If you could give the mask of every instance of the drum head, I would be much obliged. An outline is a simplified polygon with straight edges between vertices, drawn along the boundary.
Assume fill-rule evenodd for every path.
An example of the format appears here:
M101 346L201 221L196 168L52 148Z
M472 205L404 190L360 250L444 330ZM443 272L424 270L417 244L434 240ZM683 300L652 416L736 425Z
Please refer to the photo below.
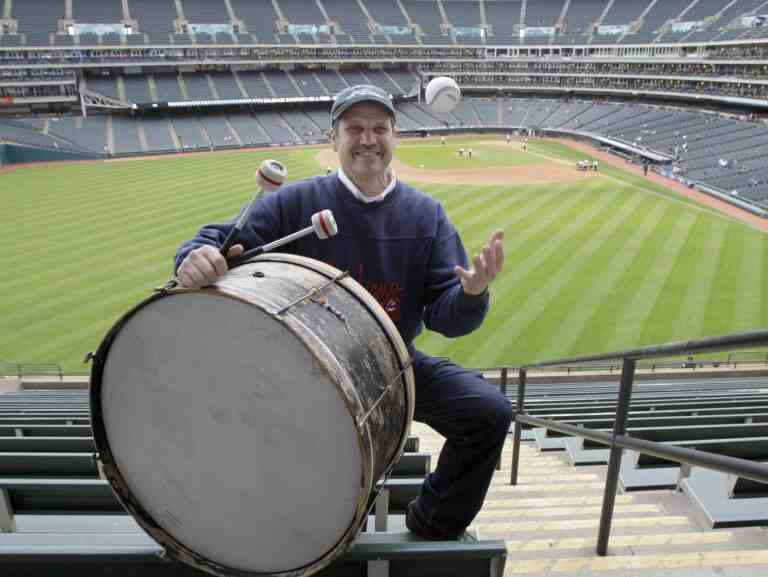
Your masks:
M311 564L337 544L353 522L362 495L360 438L353 418L326 368L285 325L248 303L226 296L191 292L166 296L142 306L124 323L111 344L104 363L100 394L105 432L114 463L130 493L156 525L190 551L218 565L245 572L266 573L289 571Z

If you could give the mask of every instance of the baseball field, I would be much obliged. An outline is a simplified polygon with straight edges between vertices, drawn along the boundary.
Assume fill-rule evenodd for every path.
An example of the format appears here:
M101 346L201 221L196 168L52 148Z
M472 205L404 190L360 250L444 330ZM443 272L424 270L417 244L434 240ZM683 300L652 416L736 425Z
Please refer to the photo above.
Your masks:
M599 171L576 172L575 161L588 158L587 153L553 141L531 141L524 152L519 141L450 138L443 146L438 139L401 141L395 166L399 176L440 200L459 230L469 253L477 251L496 228L505 229L506 268L492 287L492 309L482 328L470 336L452 340L426 331L417 342L421 350L479 368L590 353L765 327L768 323L768 233L698 203L650 179L600 160ZM0 242L4 253L0 291L0 360L19 362L57 362L70 371L83 370L84 353L94 350L117 317L171 277L174 249L205 223L227 220L253 195L253 172L264 158L276 158L288 165L290 181L322 173L336 158L327 148L301 148L246 151L19 167L5 172L0 179Z

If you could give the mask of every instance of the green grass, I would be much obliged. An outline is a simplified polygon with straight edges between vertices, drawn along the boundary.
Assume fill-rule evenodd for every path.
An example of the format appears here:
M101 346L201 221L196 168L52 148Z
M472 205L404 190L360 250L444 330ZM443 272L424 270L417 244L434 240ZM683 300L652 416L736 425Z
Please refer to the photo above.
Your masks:
M533 156L522 151L519 143L512 143L507 145L501 140L491 142L474 140L459 140L449 139L444 146L439 140L429 140L424 141L406 142L400 145L397 150L397 157L404 163L414 167L429 169L446 169L504 167L546 162L542 158ZM470 147L474 153L470 160L467 151ZM459 156L459 148L465 148L464 156Z
M641 177L601 165L601 177L569 183L508 186L452 186L422 183L419 187L440 200L461 233L468 251L475 253L497 226L506 229L506 267L492 287L492 309L482 328L466 338L450 339L425 331L416 344L427 353L451 357L467 366L482 367L599 352L765 327L768 323L768 235L710 212ZM170 157L141 161L52 165L17 169L0 178L0 240L5 251L0 297L0 360L60 362L68 370L77 370L85 353L94 350L118 317L171 277L174 248L205 223L229 219L253 194L253 170L265 157L275 157L289 165L292 180L324 172L314 161L315 149L302 149ZM449 140L450 147L471 146L481 154L471 162L543 162L538 154L573 161L587 156L557 143L530 142L528 155L474 140ZM425 141L403 141L397 151L407 162L440 169L450 153Z

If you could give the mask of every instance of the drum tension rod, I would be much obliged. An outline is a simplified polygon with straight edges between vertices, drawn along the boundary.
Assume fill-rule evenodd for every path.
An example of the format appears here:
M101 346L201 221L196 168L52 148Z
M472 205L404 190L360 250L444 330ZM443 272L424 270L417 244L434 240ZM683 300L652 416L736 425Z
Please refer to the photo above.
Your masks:
M349 275L348 271L344 271L324 284L318 287L314 287L301 297L291 302L276 312L275 315L282 315L291 308L306 300L314 297L330 286Z
M386 396L397 381L401 379L405 373L413 364L413 358L409 358L408 361L398 374L393 378L391 382L381 389L382 393L379 398L375 401L369 409L356 424L358 428L362 428L372 413L378 406Z

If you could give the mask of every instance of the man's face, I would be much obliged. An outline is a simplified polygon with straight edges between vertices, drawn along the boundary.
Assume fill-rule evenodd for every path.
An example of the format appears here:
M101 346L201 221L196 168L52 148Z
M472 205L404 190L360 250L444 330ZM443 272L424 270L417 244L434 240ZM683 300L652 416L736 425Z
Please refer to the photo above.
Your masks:
M361 102L350 107L339 120L333 134L333 145L345 174L352 179L369 179L376 176L383 176L391 161L396 144L395 134L391 116L382 105L371 102Z

